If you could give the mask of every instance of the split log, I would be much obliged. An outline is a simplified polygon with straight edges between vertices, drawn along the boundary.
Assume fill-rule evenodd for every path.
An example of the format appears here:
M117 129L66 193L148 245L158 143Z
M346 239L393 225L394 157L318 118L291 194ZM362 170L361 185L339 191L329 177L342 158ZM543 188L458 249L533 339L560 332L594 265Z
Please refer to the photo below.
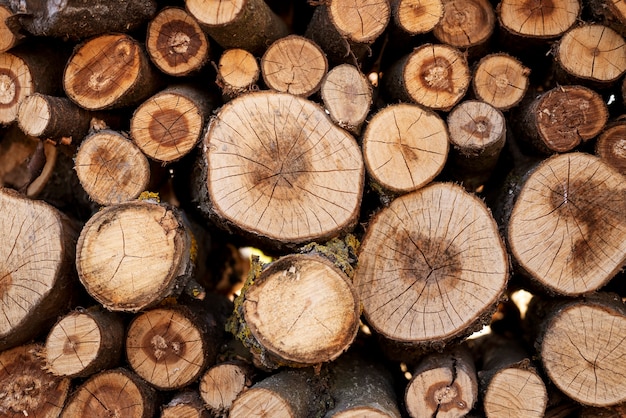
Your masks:
M190 85L171 86L151 97L139 106L135 111L131 119L130 134L133 141L147 156L156 161L167 163L179 160L197 145L209 116L215 107L214 101L209 93Z
M42 355L46 363L45 370L57 376L80 377L87 377L97 372L118 366L122 352L124 332L124 325L122 317L114 313L107 312L97 306L89 309L78 309L62 317L51 329L46 339Z
M320 90L320 94L326 109L328 110L330 118L341 127L357 135L360 133L361 127L370 110L373 95L372 86L363 73L357 68L349 64L343 64L335 67L327 73L322 82Z
M175 395L167 404L162 407L160 418L210 418L211 416L209 412L204 407L197 391L191 390L186 390Z
M518 131L532 149L543 154L550 154L556 152L567 152L597 136L604 128L609 116L608 108L600 94L588 88L578 85L559 86L544 93L535 98L527 104L522 105L519 110L520 114L519 121L517 125Z
M29 344L0 352L0 416L8 418L21 418L25 417L54 418L58 417L61 412L70 389L70 379L57 377L44 370L44 363L38 354L43 347L39 344Z
M397 27L407 34L412 35L424 34L433 30L443 17L444 11L442 0L394 0L390 1L393 21Z
M251 351L255 361L266 369L274 369L282 365L297 367L315 365L334 360L350 346L358 331L360 309L356 294L346 275L328 260L318 256L295 254L282 257L260 271L254 281L245 288L236 303L235 316L229 328Z
M350 230L355 224L359 211L364 178L364 167L360 150L355 140L348 133L334 125L321 108L312 102L289 94L265 92L257 92L238 97L224 105L210 124L204 142L200 170L196 170L196 186L193 191L203 213L227 228L233 228L253 240L284 247L315 240L325 240Z
M230 410L235 399L243 392L252 385L252 378L254 370L251 366L243 362L237 361L231 361L218 364L211 367L205 372L200 381L199 391L205 407L210 412L215 416L220 417L227 417Z
M183 9L178 7L164 7L150 22L147 29L146 50L152 61L163 73L173 76L186 76L199 71L209 60L210 47L207 37L195 19Z
M243 49L235 48L224 51L220 58L217 70L217 76L216 83L222 91L223 96L228 100L246 92L252 91L256 88L258 88L257 84L260 74L260 67L254 56L249 52Z
M266 85L271 89L281 92L290 93L298 96L307 97L318 91L322 81L328 70L328 64L325 54L319 46L309 39L296 35L290 35L276 41L270 45L261 60L261 74Z
M595 148L595 154L624 175L626 175L626 120L619 120L614 123L611 123L598 137Z
M493 7L488 0L443 0L444 12L443 16L439 23L433 28L433 35L441 42L460 49L465 49L469 50L469 54L475 56L480 52L484 52L486 46L495 28L496 18Z
M444 418L465 416L473 407L478 398L478 381L475 366L470 352L465 345L460 345L438 353L432 353L421 358L413 371L411 379L407 385L405 392L405 404L408 414L413 418L439 417Z
M362 140L363 157L368 173L379 186L392 193L404 193L419 189L433 180L443 169L447 158L449 143L445 122L435 113L413 104L397 104L386 107L373 116L365 129Z
M69 98L83 108L91 110L118 108L135 105L145 99L158 88L158 77L157 70L151 66L150 61L142 45L129 35L121 34L110 34L96 37L78 45L67 63L63 77L63 86L66 93Z
M370 221L360 249L359 260L354 279L368 324L381 336L405 348L429 349L440 348L452 340L464 337L479 329L488 321L504 291L508 276L508 259L495 222L484 203L475 196L466 192L459 186L447 183L436 183L397 198Z
M129 326L126 339L126 354L130 367L141 377L158 389L163 390L179 389L198 379L208 365L214 363L222 334L218 329L219 325L214 315L200 304L193 304L193 310L190 306L180 305L153 309L136 316Z
M185 0L187 10L194 16L207 34L225 49L232 48L243 48L256 55L261 55L271 43L288 35L288 30L285 24L269 7L263 0L241 0L227 1Z
M153 388L133 373L123 368L118 368L111 370L107 370L93 376L79 386L68 401L60 418L87 417L108 417L115 416L131 418L153 418L157 410L158 398Z
M0 250L0 315L3 319L0 323L0 351L25 342L47 330L57 316L69 308L73 294L72 286L76 284L72 266L77 233L76 226L69 218L44 202L30 200L9 189L0 188L0 234L5 238Z
M425 44L413 49L415 50L392 65L383 81L383 85L387 92L392 98L415 103L437 110L449 110L460 101L467 91L471 78L467 61L463 53L457 49L448 45L430 44Z
M581 5L579 0L540 0L536 2L513 0L504 0L498 4L497 11L500 25L506 32L522 38L539 38L543 39L556 38L564 34L577 20L581 11Z
M591 292L603 286L621 269L626 261L626 220L623 215L626 211L626 184L623 176L597 157L581 153L570 153L552 157L540 163L534 170L530 171L513 207L508 224L508 238L509 248L519 269L547 291L565 295L578 295Z
M170 205L153 203L146 201L135 201L107 207L96 213L84 226L78 240L77 247L76 266L80 280L90 295L109 310L134 312L154 306L166 297L180 294L188 281L193 268L191 257L192 239L179 211Z
M501 111L485 102L471 100L463 102L454 108L448 115L447 121L451 151L449 155L449 164L452 177L461 182L468 191L474 191L488 180L497 164L501 152L505 144L506 136L506 121Z
M147 188L150 177L150 168L147 158L134 144L120 133L110 130L101 130L90 135L83 141L75 156L75 169L82 187L89 195L92 200L102 205L109 205L122 203L136 198Z
M519 61L515 58L505 53L497 53L484 56L479 62L476 67L472 79L472 83L473 91L476 97L500 110L504 111L516 106L522 101L529 87L529 81L530 69L526 67Z

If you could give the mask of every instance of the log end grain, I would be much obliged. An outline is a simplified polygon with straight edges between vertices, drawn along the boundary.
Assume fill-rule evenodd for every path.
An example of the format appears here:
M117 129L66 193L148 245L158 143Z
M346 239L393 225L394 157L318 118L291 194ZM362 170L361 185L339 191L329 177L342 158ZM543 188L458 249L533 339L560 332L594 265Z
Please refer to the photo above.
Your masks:
M394 23L405 32L411 35L423 34L432 31L443 17L444 9L442 0L430 0L426 1L420 0L399 0L391 3Z
M518 35L533 38L554 38L560 36L572 26L576 21L581 11L581 5L579 0L541 0L537 2L530 1L504 0L498 6L498 16L502 27L509 32Z
M35 85L29 67L25 61L16 55L9 52L0 54L0 124L8 124L15 120L17 116L19 107L23 99L35 91Z
M520 103L528 89L529 81L530 69L522 65L522 63L510 55L501 53L485 55L479 62L474 71L472 82L473 90L477 98L488 103L498 109L503 111L511 108Z

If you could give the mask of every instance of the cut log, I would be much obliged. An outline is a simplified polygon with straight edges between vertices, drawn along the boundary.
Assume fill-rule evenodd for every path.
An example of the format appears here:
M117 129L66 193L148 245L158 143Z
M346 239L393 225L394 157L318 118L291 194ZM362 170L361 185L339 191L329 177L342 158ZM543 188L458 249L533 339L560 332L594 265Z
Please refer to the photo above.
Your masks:
M303 242L328 239L354 227L359 210L364 178L364 167L360 150L353 137L333 124L320 107L309 101L289 94L258 92L242 96L225 104L209 126L204 142L202 161L203 169L198 171L197 199L203 212L227 227L234 227L253 240L284 247Z
M135 105L145 99L158 88L158 78L157 71L152 66L141 44L127 34L110 34L93 38L77 46L73 54L67 63L63 77L63 86L66 93L69 98L83 108L92 110L118 108Z
M501 53L485 55L479 62L474 71L472 79L473 92L477 98L491 105L500 110L505 111L519 104L524 97L528 89L529 81L530 69L522 65L522 63L515 58L507 54Z
M24 35L20 31L21 28L19 24L18 25L10 23L10 19L15 15L8 1L4 1L0 3L0 53L4 53L20 43L24 39Z
M156 414L158 398L153 388L133 373L123 368L104 371L91 377L76 389L63 410L61 418L88 417L103 417L152 418Z
M613 84L626 72L626 41L615 31L605 26L597 24L586 24L574 28L567 32L560 40L556 48L556 61L562 70L567 74L562 81L570 81L568 85L573 83L567 78L573 78L574 82L589 83L593 87L601 87Z
M162 408L160 418L210 418L211 416L208 410L205 409L202 403L200 396L196 390L185 390L185 391L178 393L165 405Z
M438 353L432 353L422 357L414 370L405 391L405 404L408 414L413 418L428 418L433 417L448 418L465 416L473 407L478 398L478 381L475 366L470 352L465 345L460 345Z
M43 202L30 200L9 189L0 188L0 235L4 237L3 243L0 247L0 320L0 351L25 342L47 330L57 316L63 313L69 306L73 292L71 288L75 283L72 265L74 259L75 241L78 232L73 222L63 214Z
M157 304L166 297L180 294L187 282L193 269L193 263L191 259L191 237L179 211L170 205L152 203L145 201L135 201L107 207L98 212L85 224L78 239L76 263L79 278L90 295L109 310L135 312Z
M35 93L23 99L18 109L17 120L19 126L27 135L43 139L50 139L60 143L61 138L67 138L77 143L81 141L88 132L91 126L92 114L81 108L65 97L57 97Z
M264 54L261 60L261 72L264 82L269 88L280 92L284 92L303 97L307 97L318 91L322 81L328 70L328 64L325 54L319 46L309 39L296 35L291 35L273 42Z
M468 191L474 191L488 180L497 163L501 152L505 144L506 136L506 121L501 111L485 102L471 100L463 102L454 108L448 115L447 121L451 151L449 155L449 163L451 174L455 180L459 180Z
M207 370L200 380L200 394L206 408L213 416L222 417L228 416L230 409L234 400L252 384L253 368L244 362L232 361L215 365Z
M260 67L254 56L249 52L243 49L234 48L225 51L221 56L218 64L216 84L221 88L223 95L227 99L231 99L243 93L251 91L258 87L256 84L260 75Z
M418 189L429 183L443 170L447 157L449 144L445 122L435 113L413 104L397 104L386 107L373 116L365 129L362 140L363 156L368 173L377 184L384 189L393 193L404 193Z
M215 107L214 101L208 93L190 85L180 85L178 86L171 86L148 99L136 109L131 120L130 132L133 142L151 159L164 163L168 163L179 160L196 146L210 114Z
M285 24L269 7L263 0L235 0L229 1L185 0L187 10L196 18L205 31L223 48L241 48L249 51L256 55L261 55L271 43L288 35L288 30Z
M56 37L66 39L77 40L109 32L128 32L136 29L153 17L156 11L157 5L155 0L140 0L130 2L126 0L93 0L88 3L78 0L55 2L32 0L9 0L15 10L20 11L15 17L21 26L32 35L39 36Z
M378 334L403 346L428 349L441 347L450 341L466 336L482 327L488 321L504 291L508 275L507 256L495 222L483 202L457 185L445 183L436 183L397 198L370 221L360 249L359 260L354 281L363 305L364 317Z
M257 363L269 369L274 369L282 365L301 366L315 365L334 360L351 345L358 331L360 309L356 294L346 275L329 261L321 257L297 254L280 258L261 271L252 284L243 291L236 305L236 314L239 322L230 327L234 334L249 348Z
M410 35L424 34L433 30L443 17L444 11L442 0L394 0L389 3L391 3L392 15L395 25L405 32Z
M516 126L521 134L521 138L525 139L532 149L543 154L551 154L557 152L567 152L597 136L604 128L609 116L608 108L601 95L591 89L578 85L559 86L540 95L527 104L523 104L519 109L520 115Z
M75 169L81 184L92 200L102 205L118 204L137 198L141 192L146 190L150 177L150 168L147 158L134 144L120 133L109 130L102 130L88 136L82 143L75 156Z
M44 363L38 354L43 347L39 344L29 344L0 352L0 416L8 418L21 418L25 417L54 418L58 417L62 410L70 389L70 379L57 377L44 370Z
M349 64L344 64L337 66L327 73L322 82L320 90L320 94L326 109L328 110L330 118L341 127L357 135L360 133L361 127L370 110L373 95L372 86L363 73L357 68Z
M97 306L89 309L78 309L62 317L51 329L46 339L42 355L46 363L45 369L56 376L81 377L87 377L97 372L118 366L122 352L124 332L124 325L122 317L114 313L107 312Z
M539 354L545 370L551 381L569 397L582 404L593 406L603 407L620 404L626 402L626 382L623 378L623 372L626 368L626 346L622 343L626 337L626 310L620 297L611 294L597 293L599 294L554 307L543 326L543 333L539 340L540 345Z
M470 49L471 55L476 55L476 50L480 50L484 49L495 28L496 18L493 7L488 0L443 0L444 12L443 16L439 23L434 27L433 34L440 42L462 49Z
M508 223L508 236L509 248L519 268L545 289L564 295L577 295L592 292L607 283L623 266L626 261L626 219L623 215L626 211L626 183L623 176L597 157L581 153L571 153L552 157L544 161L529 174L517 198Z
M383 80L383 84L391 98L417 103L436 110L449 110L460 101L467 91L471 78L467 62L463 53L457 49L447 45L425 44L416 48L413 52L394 63Z
M198 71L206 64L209 58L210 46L207 37L195 19L182 8L174 7L164 7L150 22L147 30L146 49L152 61L163 73L173 76L185 76Z
M198 379L208 365L212 364L215 360L221 336L216 319L197 303L193 309L184 305L178 305L166 308L158 308L147 311L135 317L129 326L126 339L126 354L130 367L141 377L158 389L163 390L179 389Z
M596 155L603 159L607 163L617 169L621 174L626 175L626 120L619 120L609 125L600 135L596 143L595 151Z
M532 1L504 0L497 6L497 13L501 27L509 33L523 37L532 38L556 38L564 34L577 20L581 11L581 5L579 0L544 0Z

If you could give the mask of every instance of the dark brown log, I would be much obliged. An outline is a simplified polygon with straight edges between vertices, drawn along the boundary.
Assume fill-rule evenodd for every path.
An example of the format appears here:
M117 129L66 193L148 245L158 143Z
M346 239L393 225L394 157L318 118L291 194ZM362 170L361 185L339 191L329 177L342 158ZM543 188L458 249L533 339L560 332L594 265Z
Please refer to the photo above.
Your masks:
M498 16L501 27L508 32L518 36L530 38L557 38L567 31L577 20L581 10L581 5L579 0L540 0L536 1L504 0L498 4L497 11Z
M607 163L612 166L625 176L626 174L626 119L621 118L612 123L600 134L596 143L595 151L596 155L603 159Z
M444 12L443 16L439 23L434 27L433 34L440 42L462 49L469 49L470 55L475 55L479 51L483 51L494 30L496 19L495 13L492 4L487 0L443 0Z
M420 0L390 0L393 21L398 28L410 35L424 34L433 30L443 17L444 11L442 0L430 0L426 1Z
M60 142L62 138L67 138L63 141L81 142L91 127L92 113L81 108L65 97L57 97L35 93L23 99L18 109L17 120L19 126L27 135L43 139L49 139Z
M491 105L500 110L504 111L516 106L522 101L529 87L529 81L530 69L526 67L519 61L515 58L507 54L501 53L496 53L483 56L474 70L472 81L473 92L477 98Z
M42 348L41 344L29 344L0 352L0 416L8 418L36 417L41 418L56 418L60 414L70 389L70 379L53 376L44 370L45 364L38 354Z
M210 46L207 37L193 16L187 13L184 9L176 7L164 7L150 22L147 30L146 49L153 63L164 73L173 76L185 76L198 71L206 64L209 58Z
M233 402L239 395L252 385L252 378L254 371L251 365L240 361L230 361L215 365L207 370L201 378L199 391L205 406L214 416L221 417L227 417Z
M160 418L210 418L211 416L208 410L205 409L202 403L200 396L197 391L191 390L186 390L176 394L167 404L162 407Z
M258 88L257 84L260 74L260 69L259 64L251 53L243 49L238 48L234 48L225 51L221 56L218 64L216 84L221 88L223 95L228 100L246 92L252 91Z
M623 1L601 0L591 0L586 3L597 22L609 27L618 32L622 37L626 36L626 5Z

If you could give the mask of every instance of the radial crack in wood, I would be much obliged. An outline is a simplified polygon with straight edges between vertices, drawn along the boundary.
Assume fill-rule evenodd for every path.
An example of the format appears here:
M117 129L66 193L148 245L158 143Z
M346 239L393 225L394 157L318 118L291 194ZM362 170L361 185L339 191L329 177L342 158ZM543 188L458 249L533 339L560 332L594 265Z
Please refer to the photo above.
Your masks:
M430 32L441 20L444 13L443 0L395 0L390 2L392 10L392 16L396 25L405 32L411 35L415 35Z
M503 0L498 6L497 10L500 23L503 28L511 33L528 37L545 38L554 38L560 36L566 31L576 22L581 10L581 5L579 0Z

